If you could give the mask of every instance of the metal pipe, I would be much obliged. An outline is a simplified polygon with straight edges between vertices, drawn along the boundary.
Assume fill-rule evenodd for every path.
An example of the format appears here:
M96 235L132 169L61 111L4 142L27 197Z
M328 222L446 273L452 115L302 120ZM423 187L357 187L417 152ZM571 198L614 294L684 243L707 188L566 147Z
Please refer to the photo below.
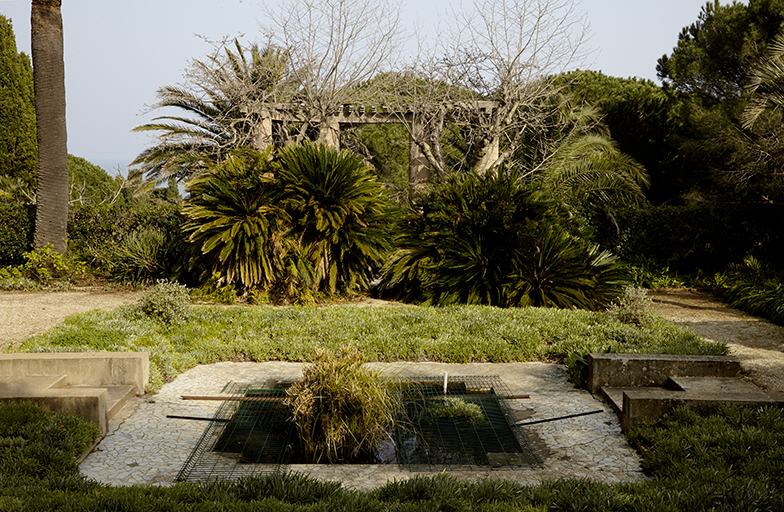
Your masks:
M192 420L205 421L228 422L232 421L228 419L217 418L213 418L197 417L191 416L171 415L167 415L166 418L175 419L181 419Z
M528 422L522 421L514 423L513 427L514 426L525 426L548 422L566 419L583 416L601 413L605 410L595 410L593 411L578 413L557 417L546 419L532 421Z

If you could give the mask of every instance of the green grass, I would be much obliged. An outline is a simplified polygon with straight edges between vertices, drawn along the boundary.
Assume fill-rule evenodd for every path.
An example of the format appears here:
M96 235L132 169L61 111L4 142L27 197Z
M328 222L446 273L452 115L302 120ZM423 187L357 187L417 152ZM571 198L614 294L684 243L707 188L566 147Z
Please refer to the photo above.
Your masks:
M339 306L329 307L246 307L192 306L184 322L171 325L138 314L131 305L111 311L96 310L72 316L46 333L26 340L20 350L28 352L95 351L149 351L151 363L151 389L158 389L163 382L196 365L224 361L309 361L316 347L334 350L345 344L355 345L369 361L437 361L451 363L484 362L563 361L568 355L595 352L702 354L726 354L726 345L705 341L694 332L657 317L639 326L622 323L606 313L540 308L497 308L485 306L424 307L416 306L374 307Z

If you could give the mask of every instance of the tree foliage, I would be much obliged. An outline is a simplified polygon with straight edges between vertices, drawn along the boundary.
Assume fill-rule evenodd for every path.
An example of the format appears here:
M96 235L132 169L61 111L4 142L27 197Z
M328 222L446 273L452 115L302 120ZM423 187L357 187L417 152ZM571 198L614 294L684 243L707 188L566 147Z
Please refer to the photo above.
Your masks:
M24 53L17 52L16 42L11 21L0 14L0 103L2 107L0 111L0 176L19 180L23 186L34 188L36 183L37 149L33 78L30 57Z
M723 6L716 0L705 5L697 22L683 30L671 55L662 57L656 69L666 88L680 95L682 125L678 131L678 156L673 162L672 172L681 174L692 184L696 197L704 199L723 199L778 200L784 197L784 185L777 170L784 164L784 154L778 141L783 137L780 113L767 116L750 128L743 127L743 113L750 99L744 89L755 67L776 35L784 29L784 0L751 0L747 5L737 2Z
M646 192L646 197L655 204L677 198L681 185L678 173L670 172L671 162L677 151L676 132L680 126L679 99L652 81L635 78L619 78L605 75L600 72L586 70L567 73L564 78L576 103L585 103L597 109L601 117L601 124L607 127L610 136L617 144L619 150L644 166L650 177L651 187Z
M291 74L289 57L286 51L272 46L261 48L256 44L244 49L236 39L232 48L227 44L219 45L215 52L204 60L193 60L188 73L188 83L182 86L165 86L158 90L158 102L152 107L156 109L176 108L193 117L171 114L158 117L153 122L133 128L137 132L159 132L157 143L140 154L132 163L150 178L164 181L170 178L181 180L198 173L205 165L218 164L234 149L248 147L263 150L271 141L265 140L260 130L261 125L260 104L281 101L280 93Z

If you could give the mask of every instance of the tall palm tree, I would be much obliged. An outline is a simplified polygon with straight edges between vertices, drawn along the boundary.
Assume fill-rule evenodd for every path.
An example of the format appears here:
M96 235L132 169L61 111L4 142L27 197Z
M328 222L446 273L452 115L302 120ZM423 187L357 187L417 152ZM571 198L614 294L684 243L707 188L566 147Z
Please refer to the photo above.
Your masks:
M751 128L763 112L776 110L784 107L784 33L776 36L770 45L766 57L750 72L748 90L751 94L750 101L744 112L742 120L745 128Z
M35 248L42 248L50 243L57 252L65 252L65 245L68 211L68 196L69 190L67 160L67 142L65 96L65 75L63 53L63 31L61 11L61 0L32 0L31 15L31 44L32 50L38 149L38 178L36 223L34 241Z
M286 51L272 47L261 49L255 43L247 51L235 40L236 52L225 47L225 56L218 54L211 56L205 61L194 61L192 72L192 88L169 86L159 89L157 108L173 107L185 112L185 116L167 115L157 117L153 122L133 128L135 132L160 132L158 143L141 153L132 163L151 179L163 181L172 178L180 180L195 175L207 166L216 165L228 157L232 150L248 146L262 151L265 145L260 139L259 129L262 119L259 109L262 104L278 99L277 95L289 72L289 59Z

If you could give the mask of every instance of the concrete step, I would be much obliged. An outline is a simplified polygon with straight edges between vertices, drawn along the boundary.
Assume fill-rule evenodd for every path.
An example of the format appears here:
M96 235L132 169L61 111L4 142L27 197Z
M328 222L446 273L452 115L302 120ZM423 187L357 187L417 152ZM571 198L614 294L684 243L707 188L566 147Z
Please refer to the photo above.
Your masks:
M132 385L118 385L116 386L102 386L98 387L88 386L73 386L69 388L75 391L81 391L86 393L91 391L95 392L106 391L106 415L108 420L114 417L130 399L135 396L135 387Z
M737 394L744 393L749 394L760 393L763 391L753 383L738 378L718 377L670 377L665 387L668 389L693 393L701 393L705 394L712 393L723 393Z
M61 389L67 386L67 377L64 375L31 375L29 376L0 376L0 397L7 398L21 397L38 396L52 389Z
M600 391L601 396L611 405L620 418L623 412L623 392L640 388L633 387L602 387Z

